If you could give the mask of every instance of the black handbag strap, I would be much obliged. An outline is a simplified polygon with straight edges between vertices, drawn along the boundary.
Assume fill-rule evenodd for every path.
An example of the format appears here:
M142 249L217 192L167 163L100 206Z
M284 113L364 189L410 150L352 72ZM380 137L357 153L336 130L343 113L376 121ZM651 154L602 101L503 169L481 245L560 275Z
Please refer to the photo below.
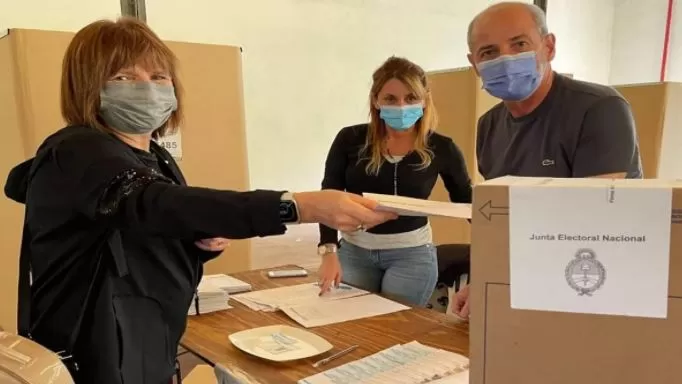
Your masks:
M18 334L24 337L31 338L31 276L30 253L30 244L31 238L27 223L27 216L25 213L24 220L22 239L20 251L19 264L18 289L18 318L17 322L18 330Z

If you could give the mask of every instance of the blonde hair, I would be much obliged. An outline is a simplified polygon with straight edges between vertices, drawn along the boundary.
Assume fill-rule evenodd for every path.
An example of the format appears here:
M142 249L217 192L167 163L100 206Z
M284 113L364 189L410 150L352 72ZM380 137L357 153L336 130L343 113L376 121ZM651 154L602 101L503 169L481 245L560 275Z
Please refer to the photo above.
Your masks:
M369 160L366 166L367 174L377 175L385 159L387 129L385 123L380 117L380 112L376 105L379 93L387 82L393 79L399 80L422 101L424 112L420 120L414 125L417 133L414 144L414 150L419 156L421 161L418 165L419 170L426 168L431 164L433 153L428 147L428 137L435 129L437 125L437 114L432 99L425 71L419 66L404 58L392 56L381 65L373 74L373 84L369 95L370 111L369 115L370 119L368 132L365 144L360 151L360 158Z
M106 126L99 117L100 101L100 92L111 76L115 75L120 69L147 61L160 66L169 72L174 85L178 106L165 124L153 132L153 137L161 137L175 131L182 121L183 103L182 87L177 76L177 59L168 46L143 22L135 18L123 17L116 21L102 20L94 22L77 32L67 48L63 61L61 83L61 113L69 125L83 125L111 133L111 128Z

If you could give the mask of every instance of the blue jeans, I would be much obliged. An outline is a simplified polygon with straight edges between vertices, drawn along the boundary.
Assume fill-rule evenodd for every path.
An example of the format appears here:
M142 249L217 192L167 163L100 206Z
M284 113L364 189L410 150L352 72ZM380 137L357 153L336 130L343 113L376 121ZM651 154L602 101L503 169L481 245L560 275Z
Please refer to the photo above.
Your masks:
M371 250L362 248L342 240L338 255L343 272L343 282L350 285L375 293L380 293L384 295L414 306L426 306L435 288L438 277L438 269L436 248L430 244L421 246L397 249Z

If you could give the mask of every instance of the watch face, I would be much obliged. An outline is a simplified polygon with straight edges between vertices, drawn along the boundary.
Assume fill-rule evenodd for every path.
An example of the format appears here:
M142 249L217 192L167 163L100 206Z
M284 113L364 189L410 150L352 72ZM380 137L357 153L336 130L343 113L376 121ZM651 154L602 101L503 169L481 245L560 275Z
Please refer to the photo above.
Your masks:
M299 219L297 213L295 203L292 201L281 201L279 207L279 215L282 222L287 223L293 223L298 222Z

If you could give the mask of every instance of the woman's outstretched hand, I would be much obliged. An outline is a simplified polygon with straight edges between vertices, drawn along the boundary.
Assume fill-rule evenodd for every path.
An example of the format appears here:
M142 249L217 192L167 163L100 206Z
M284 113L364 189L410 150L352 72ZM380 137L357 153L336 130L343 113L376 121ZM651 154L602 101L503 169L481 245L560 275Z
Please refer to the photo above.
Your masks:
M377 202L355 194L334 190L322 190L322 191L294 193L299 211L301 223L320 223L343 232L351 232L359 230L365 230L387 221L396 219L397 215L393 213L376 211Z
M205 239L195 242L195 245L199 248L205 251L214 252L219 252L224 250L229 244L229 240L224 238L213 238L209 239Z

